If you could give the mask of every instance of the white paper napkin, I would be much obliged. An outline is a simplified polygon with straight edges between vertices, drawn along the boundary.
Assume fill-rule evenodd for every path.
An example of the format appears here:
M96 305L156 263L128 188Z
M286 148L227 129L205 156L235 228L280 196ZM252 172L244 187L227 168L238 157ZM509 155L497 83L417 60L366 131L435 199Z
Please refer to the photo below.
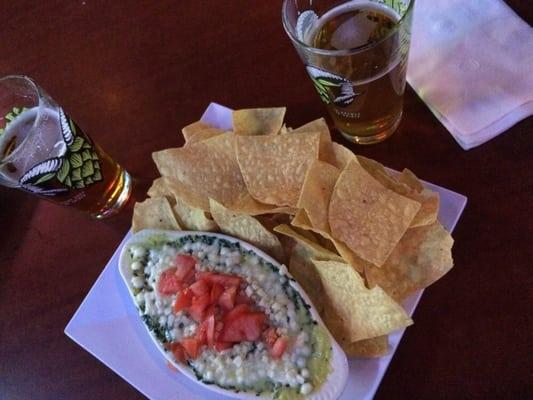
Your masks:
M501 0L416 0L407 77L410 84L462 147L466 150L482 144L503 132L524 118L533 114L533 28L523 21Z

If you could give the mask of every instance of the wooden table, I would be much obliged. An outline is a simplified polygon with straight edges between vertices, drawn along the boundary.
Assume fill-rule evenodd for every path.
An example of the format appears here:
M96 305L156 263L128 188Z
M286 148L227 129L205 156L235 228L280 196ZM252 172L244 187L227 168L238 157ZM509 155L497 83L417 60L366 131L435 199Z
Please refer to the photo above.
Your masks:
M288 124L294 127L326 113L282 27L279 2L234 0L230 1L19 1L3 3L0 48L0 75L19 73L32 76L75 117L80 125L139 180L141 196L144 184L157 175L149 153L180 144L179 128L199 117L211 100L236 108L281 105L288 106ZM524 399L533 397L533 271L533 161L533 118L523 121L489 143L467 152L463 151L410 88L406 91L405 115L398 133L381 145L351 148L397 169L408 167L425 179L469 196L469 202L455 232L455 269L426 292L415 314L415 325L408 329L375 398L379 399L492 398ZM0 399L142 399L142 395L64 335L62 331L129 227L131 209L110 221L98 222L75 210L56 206L18 191L0 187ZM533 8L527 0L508 2L529 24L533 19Z

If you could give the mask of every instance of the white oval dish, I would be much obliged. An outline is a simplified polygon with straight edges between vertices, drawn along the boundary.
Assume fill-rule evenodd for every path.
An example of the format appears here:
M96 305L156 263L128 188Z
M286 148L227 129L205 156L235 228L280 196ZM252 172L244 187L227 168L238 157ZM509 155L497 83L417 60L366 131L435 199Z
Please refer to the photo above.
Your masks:
M320 387L304 398L312 400L333 400L338 398L342 393L346 384L348 373L348 365L346 357L343 351L328 331L309 298L298 283L286 272L286 268L281 266L276 260L250 244L239 239L218 233L193 231L168 231L147 229L134 234L124 245L121 251L119 265L120 273L136 306L132 283L133 272L131 268L131 255L128 249L135 244L145 244L148 239L155 236L159 238L163 235L172 241L189 235L223 239L231 243L238 243L246 251L250 251L275 267L281 276L288 276L290 285L310 307L309 311L313 319L324 328L327 333L331 346L331 358L330 365L331 371L327 379ZM198 379L190 368L185 365L176 362L171 355L164 350L162 344L143 322L143 324L152 340L168 362L193 381L201 385L207 390L239 399L256 399L261 398L265 399L272 398L271 394L265 393L259 396L252 392L234 391L222 388L214 384L206 384Z

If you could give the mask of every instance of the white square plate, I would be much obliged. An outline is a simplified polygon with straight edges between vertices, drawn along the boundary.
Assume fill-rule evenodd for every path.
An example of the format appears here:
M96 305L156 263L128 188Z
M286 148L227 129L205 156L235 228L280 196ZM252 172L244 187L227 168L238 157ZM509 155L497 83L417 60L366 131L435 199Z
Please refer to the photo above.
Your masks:
M165 359L150 339L119 273L118 260L122 246L132 233L128 233L112 257L65 329L65 333L73 340L119 375L147 397L156 400L205 400L226 399L227 397L207 391L184 376L169 369ZM363 359L353 358L349 359L350 369L348 383L341 400L372 399L402 337L405 330L401 330L389 335L389 355L376 359ZM466 197L441 187L427 183L426 185L440 194L441 204L439 219L448 231L452 232L466 204ZM231 110L212 102L204 114L201 120L224 129L231 129ZM404 305L408 313L412 315L422 295L421 290L405 301Z

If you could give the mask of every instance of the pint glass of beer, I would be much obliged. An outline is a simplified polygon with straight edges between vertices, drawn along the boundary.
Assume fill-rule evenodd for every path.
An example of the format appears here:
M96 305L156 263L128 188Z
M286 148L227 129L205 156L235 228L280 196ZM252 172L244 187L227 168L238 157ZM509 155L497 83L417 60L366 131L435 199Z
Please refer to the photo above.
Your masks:
M336 127L347 139L360 144L370 144L379 142L390 136L397 128L401 120L414 0L350 0L346 1L332 0L284 0L282 14L283 25L302 60L314 86L332 118Z
M104 218L117 212L127 201L131 192L131 179L129 174L88 137L63 109L32 80L24 76L10 76L0 79L0 184L9 187L18 188L59 204L73 206L86 212L97 218Z

